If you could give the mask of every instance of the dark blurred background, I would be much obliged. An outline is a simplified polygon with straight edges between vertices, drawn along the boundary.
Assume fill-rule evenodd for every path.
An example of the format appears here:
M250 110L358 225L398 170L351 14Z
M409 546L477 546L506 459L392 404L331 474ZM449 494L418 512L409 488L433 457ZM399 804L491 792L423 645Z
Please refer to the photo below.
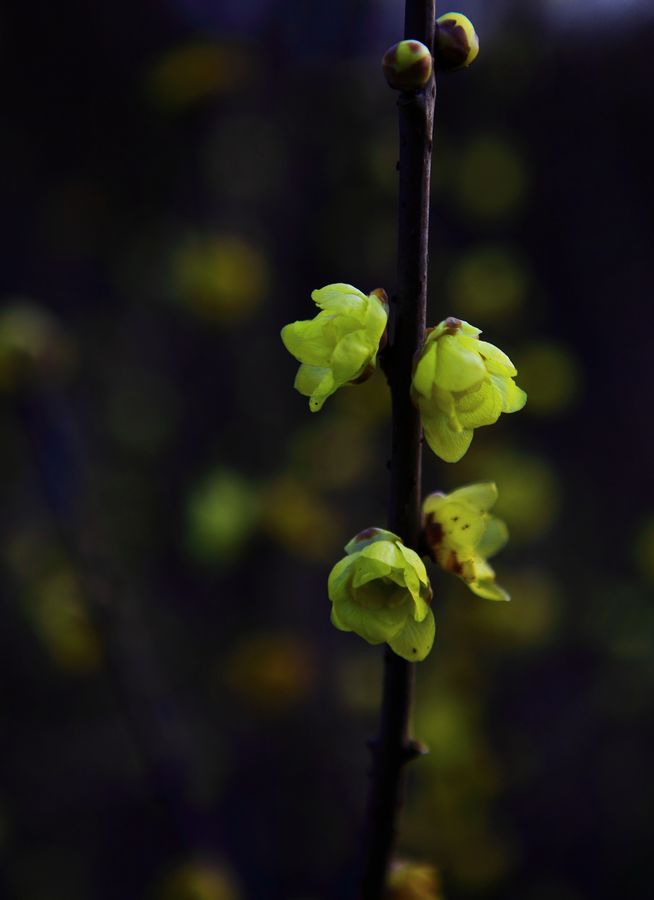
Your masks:
M402 30L402 1L117 0L113 4L6 0L0 12L0 199L3 223L0 326L1 598L0 895L15 900L328 900L351 897L368 770L366 739L376 730L381 651L330 627L325 577L346 541L363 526L385 524L390 407L383 376L334 396L317 416L291 387L296 366L277 337L283 323L313 316L310 290L333 281L394 290L396 183L396 98L383 81L378 60ZM426 459L425 492L494 479L513 539L495 567L514 600L505 606L482 601L450 577L433 571L438 641L419 668L415 732L431 749L412 769L400 843L401 856L437 866L444 900L598 900L651 897L654 721L654 492L651 460L654 14L646 1L463 2L481 37L481 56L468 72L439 78L432 216L430 320L462 316L513 357L530 400L524 412L477 431L471 450L457 467Z

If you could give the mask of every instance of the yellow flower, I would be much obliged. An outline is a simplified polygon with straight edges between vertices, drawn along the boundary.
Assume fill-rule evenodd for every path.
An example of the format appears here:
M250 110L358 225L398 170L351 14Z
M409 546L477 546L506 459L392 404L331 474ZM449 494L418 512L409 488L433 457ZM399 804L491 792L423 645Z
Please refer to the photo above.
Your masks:
M321 409L326 399L344 385L367 377L375 367L378 350L387 325L388 311L385 292L379 288L367 296L350 284L335 283L312 292L312 299L321 310L314 319L295 322L284 327L280 335L286 348L301 364L293 386L302 394L310 398L310 410L315 412Z
M517 371L508 357L494 345L479 339L480 330L461 320L449 317L429 332L419 356L412 380L412 397L419 409L427 442L435 454L446 462L456 462L465 454L471 442L474 428L495 423L502 412L513 412L523 408L527 395L512 381Z
M510 600L509 594L496 583L494 571L486 560L499 551L508 540L508 531L504 522L488 513L497 499L498 493L495 483L477 483L456 490L449 494L433 493L423 501L424 531L425 539L433 559L441 568L460 577L477 596L493 600Z
M334 566L329 576L328 591L332 606L331 622L338 630L354 632L372 644L388 643L395 653L410 661L422 661L432 649L435 631L435 622L430 606L432 592L423 562L415 552L405 546L397 535L379 528L368 528L353 538L345 547L347 555Z

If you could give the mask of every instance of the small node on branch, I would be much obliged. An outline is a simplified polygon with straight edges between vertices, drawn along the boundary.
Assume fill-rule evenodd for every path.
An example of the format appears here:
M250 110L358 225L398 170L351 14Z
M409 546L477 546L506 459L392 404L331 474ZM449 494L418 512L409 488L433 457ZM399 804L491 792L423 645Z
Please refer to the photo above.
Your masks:
M421 756L427 755L429 752L428 746L423 742L415 740L410 740L405 748L404 753L405 759L408 763Z
M382 66L388 85L393 89L403 91L416 91L424 87L430 79L432 72L432 57L428 47L416 40L403 40L388 49L382 59Z
M470 66L477 56L479 51L479 41L473 25L467 17L460 13L448 13L439 17L436 22L434 45L434 60L437 71L455 71Z

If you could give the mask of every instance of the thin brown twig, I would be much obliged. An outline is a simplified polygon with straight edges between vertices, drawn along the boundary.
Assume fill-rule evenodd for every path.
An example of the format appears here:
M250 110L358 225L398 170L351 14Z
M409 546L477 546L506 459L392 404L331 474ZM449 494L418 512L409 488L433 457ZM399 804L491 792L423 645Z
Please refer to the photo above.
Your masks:
M398 240L398 284L396 297L393 338L386 352L385 368L392 396L392 444L389 529L400 536L408 547L419 549L421 468L421 427L419 415L410 398L410 385L414 356L424 340L426 313L430 184L433 120L436 90L433 76L423 91L401 93L398 101L400 142ZM382 900L396 840L397 823L403 797L403 773L405 764L420 753L418 745L411 740L409 728L415 665L396 655L386 646L384 660L383 695L378 738L371 743L373 762L367 814L364 865L360 900ZM432 50L435 15L435 0L405 0L405 38L419 40Z

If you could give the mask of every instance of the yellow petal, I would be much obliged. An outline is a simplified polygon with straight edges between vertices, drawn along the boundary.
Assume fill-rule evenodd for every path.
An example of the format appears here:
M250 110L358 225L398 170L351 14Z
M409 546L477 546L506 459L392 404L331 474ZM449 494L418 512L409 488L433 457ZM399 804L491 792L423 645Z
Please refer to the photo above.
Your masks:
M326 367L311 366L303 363L299 368L294 383L295 389L305 396L311 396L318 388L326 376L331 375L331 370Z
M359 556L366 559L382 562L394 569L403 568L404 559L399 550L398 545L394 542L382 540L369 544L360 551Z
M464 456L470 445L473 435L473 430L465 429L455 432L450 426L446 417L441 414L427 417L423 413L423 425L425 438L429 446L438 457L447 462L456 462Z
M346 556L337 562L331 570L328 579L328 594L329 598L332 603L339 598L343 597L349 589L348 585L353 576L353 568L356 557L352 556Z
M502 370L507 376L515 376L517 371L510 358L502 351L494 345L485 341L477 340L478 350L487 363L492 361L497 368Z
M352 538L344 548L347 554L352 554L358 552L371 543L382 540L394 542L402 540L397 535L387 530L376 527L369 527L360 532Z
M352 285L343 283L335 283L313 291L311 297L315 304L322 309L354 316L358 318L364 315L366 308L367 298L365 294Z
M486 511L490 509L497 500L498 494L496 483L491 482L486 482L482 483L476 483L464 486L455 490L447 496L448 500L468 503L479 511Z
M493 516L489 516L486 520L486 525L484 533L477 545L476 552L483 558L489 558L495 555L507 542L509 538L508 529L503 520Z
M480 329L470 324L464 320L460 320L461 324L461 334L464 336L474 338L478 337L478 335L482 333Z
M461 576L468 585L471 591L477 595L486 599L502 601L510 600L509 594L495 582L495 571L480 555L465 561L463 565L463 572Z
M461 427L457 416L456 407L455 396L452 392L441 390L439 387L435 386L429 403L431 407L443 413L448 419L453 430L460 431Z
M334 349L342 338L351 333L361 330L361 321L353 316L342 314L333 314L328 311L322 311L317 315L313 321L319 324L322 330L323 335L323 339L326 345Z
M386 643L388 630L376 616L374 612L367 611L347 599L332 606L331 617L332 624L340 630L349 632L353 631L370 644Z
M455 396L455 405L457 418L462 427L472 429L493 424L497 421L502 412L503 406L502 394L488 377L487 380L483 381L477 390Z
M427 615L419 623L409 617L404 627L397 635L388 642L394 652L401 657L410 661L423 661L431 650L433 645L435 634L435 623L433 612L429 609Z
M403 628L406 618L410 613L410 596L404 587L394 592L383 577L377 580L373 578L357 588L353 585L352 569L356 569L364 563L358 574L366 573L369 567L380 566L376 561L366 560L362 561L359 553L340 560L331 571L328 581L328 590L332 606L331 620L336 627L344 631L353 631L372 644L385 642ZM387 603L394 593L399 595L399 602Z
M355 566L355 572L352 581L352 587L356 589L372 581L388 577L391 571L391 567L385 563L378 560L370 559L363 560L359 558Z
M419 359L413 376L412 383L414 390L418 393L427 398L431 397L435 379L437 352L437 342L431 341L425 348Z
M415 551L398 542L397 546L400 552L406 561L416 573L419 579L425 586L429 585L429 581L423 561Z
M309 405L311 412L316 412L320 410L327 398L333 394L338 389L339 385L335 383L331 370L328 369L323 379L315 389L310 398Z
M469 586L472 592L485 599L500 601L510 601L510 594L505 590L492 579L487 579L472 583Z
M460 560L473 555L474 549L483 536L485 529L485 515L469 503L453 501L450 496L445 504L443 504L436 515L436 520L441 526L443 533L441 542L444 549L454 551Z
M436 515L443 505L448 499L448 495L441 492L435 492L430 494L424 499L422 508L424 516L429 514Z
M358 330L348 334L341 339L335 348L332 355L331 364L335 380L340 386L357 377L370 362L372 353L366 334L363 330Z
M374 348L374 356L376 356L379 343L387 326L388 316L388 312L387 308L375 294L371 294L367 299L367 303L365 315L363 319L363 326L368 338L369 345Z
M502 399L502 411L506 413L511 413L519 410L523 408L527 400L527 394L520 388L515 383L511 378L492 374L494 375L490 375L491 380Z
M317 317L312 320L294 322L285 326L281 332L281 337L285 347L298 361L311 365L324 366L328 364L334 345L326 339L324 332L324 323Z
M468 349L464 346L457 336L446 334L438 340L438 353L436 363L435 381L438 387L447 391L465 391L482 381L486 376L486 370L483 362L479 354Z

